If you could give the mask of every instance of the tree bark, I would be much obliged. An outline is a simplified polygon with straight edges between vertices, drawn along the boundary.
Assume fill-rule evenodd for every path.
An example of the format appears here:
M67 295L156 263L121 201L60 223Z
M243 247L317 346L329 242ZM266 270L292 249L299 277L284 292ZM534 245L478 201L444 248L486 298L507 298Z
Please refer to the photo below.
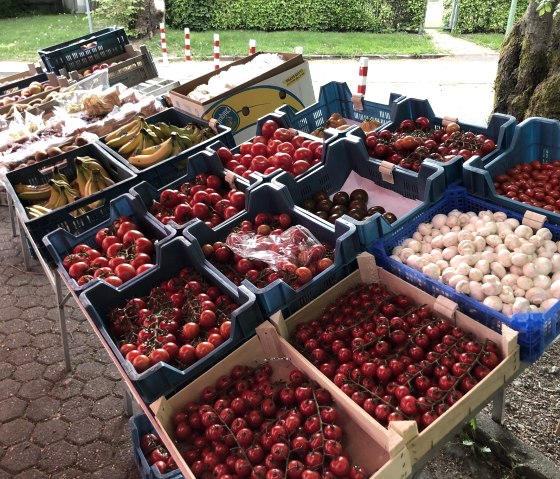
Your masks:
M135 27L140 36L146 36L153 37L154 33L159 31L161 22L163 22L165 6L164 2L160 0L145 0L143 10L139 12Z
M560 119L560 14L555 19L551 13L540 16L536 11L537 3L531 1L523 17L514 27L506 39L501 49L495 86L495 94L494 111L513 115L520 121L528 117L537 116ZM557 2L552 5L554 10Z

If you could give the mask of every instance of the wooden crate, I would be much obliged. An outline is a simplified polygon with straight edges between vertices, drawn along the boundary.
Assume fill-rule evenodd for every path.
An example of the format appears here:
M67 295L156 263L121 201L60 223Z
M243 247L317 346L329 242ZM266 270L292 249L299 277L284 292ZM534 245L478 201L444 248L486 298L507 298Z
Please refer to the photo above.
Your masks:
M348 398L334 385L300 355L292 355L290 345L278 335L273 325L265 323L257 328L257 336L255 336L207 372L170 398L162 397L150 405L158 425L168 434L166 444L173 444L172 454L185 478L195 477L178 450L172 438L174 427L172 420L173 412L182 409L189 401L197 401L200 393L206 386L213 385L220 376L228 373L233 366L239 364L253 367L267 361L273 368L273 378L278 379L287 379L289 372L294 369L299 369L310 378L329 391L333 397L340 416L340 424L344 425L345 436L343 442L352 462L361 465L369 471L376 471L370 479L405 479L411 474L410 458L401 436L394 431L385 429L373 421L364 422L359 413L360 409L350 407Z
M287 339L298 324L317 318L326 307L347 290L360 284L380 283L389 290L399 294L404 294L412 298L418 304L426 304L441 316L451 320L454 324L479 340L489 339L498 344L503 358L499 365L458 402L423 431L419 432L415 421L396 421L390 423L389 430L397 432L403 437L413 465L424 458L450 432L463 423L477 410L488 402L492 396L512 378L520 367L519 348L517 341L518 333L503 325L501 334L484 326L457 310L457 305L443 296L435 298L379 267L375 263L375 258L367 253L362 253L358 258L359 269L337 284L303 308L285 320L279 312L271 319L279 334ZM351 400L344 396L359 417L367 423L380 424ZM288 355L293 359L297 356L299 361L305 362L308 367L315 367L295 347L289 345Z
M151 54L145 45L141 45L140 51L134 50L133 46L129 44L125 46L125 53L109 59L103 62L110 65L114 63L116 64L107 68L110 86L121 83L128 87L132 87L153 78L157 77L158 73ZM75 81L80 79L79 73L82 74L87 68L78 73L77 71L67 72L63 68L62 73Z
M57 92L61 88L69 85L68 79L59 77L51 73L47 73L49 84L53 89L49 91L43 91L39 93L1 107L0 108L0 115L7 115L12 107L13 106L27 104L31 104L31 106L25 110L38 107L38 105L33 106L33 103L38 103L53 92ZM7 96L12 96L18 93L17 91L1 96L0 98Z

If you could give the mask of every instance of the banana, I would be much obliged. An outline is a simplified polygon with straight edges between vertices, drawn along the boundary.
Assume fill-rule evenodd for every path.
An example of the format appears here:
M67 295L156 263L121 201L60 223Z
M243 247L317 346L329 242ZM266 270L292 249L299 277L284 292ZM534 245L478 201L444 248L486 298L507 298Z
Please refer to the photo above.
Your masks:
M105 139L106 143L110 141L114 140L128 133L135 128L140 124L141 118L137 117L130 122L126 124L114 131L108 134Z
M46 214L50 212L51 210L41 205L33 205L31 208L36 211L42 214Z
M174 132L172 132L171 137L172 145L173 147L171 156L176 156L184 150L182 143L178 134Z
M100 170L101 174L107 177L111 177L110 176L105 168L96 160L88 156L84 156L86 157L78 157L75 159L80 161L74 161L79 164L83 164L84 167L91 171L91 170L96 169Z
M56 204L58 203L61 195L61 191L59 187L56 185L55 180L49 180L48 184L51 190L50 196L49 199L43 206L48 209L54 209Z
M178 138L183 150L189 149L190 148L194 145L190 137L187 136L183 134L178 134Z
M15 184L15 190L20 199L25 201L36 202L44 201L49 199L51 192L51 187L47 184L39 185L35 185Z
M126 158L132 154L139 146L143 136L140 130L130 141L121 147L117 150L119 154Z
M91 172L88 168L84 167L83 163L76 159L75 161L75 165L77 177L76 179L78 184L78 189L80 196L84 197L86 195L86 191L85 187L89 178L91 177Z
M123 146L130 141L137 135L141 128L140 121L131 130L113 139L105 142L107 146L113 149L117 149Z
M154 149L157 148L157 150L152 152L148 154L144 153L148 150L144 150L141 155L131 156L128 160L132 165L140 169L142 169L153 165L171 156L173 149L172 137L160 144L153 147ZM153 151L150 147L149 151Z
M150 125L150 128L153 130L160 140L164 141L168 139L170 137L171 131L170 125L161 122L154 125Z
M100 173L100 170L92 170L92 175L86 187L86 190L89 196L98 192L109 186L105 184L105 180ZM103 205L103 198L93 202L87 205L92 209L99 207Z
M69 183L67 176L59 171L59 168L55 166L53 170L53 179L63 181L67 183Z

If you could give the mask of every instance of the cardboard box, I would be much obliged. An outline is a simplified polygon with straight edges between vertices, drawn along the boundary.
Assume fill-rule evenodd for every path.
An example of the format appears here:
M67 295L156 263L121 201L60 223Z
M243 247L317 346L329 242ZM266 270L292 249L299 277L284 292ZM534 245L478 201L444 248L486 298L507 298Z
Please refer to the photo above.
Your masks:
M208 83L209 79L233 66L246 64L262 53L260 52L242 59L233 62L224 67L206 74L181 85L170 91L169 96L174 107L208 120L213 117L222 124L231 128L238 143L248 140L256 135L256 123L259 118L273 111L281 105L287 104L299 110L314 103L315 99L308 63L303 58L302 54L284 53L278 53L286 62L244 83L205 102L200 102L189 99L187 95L199 85Z

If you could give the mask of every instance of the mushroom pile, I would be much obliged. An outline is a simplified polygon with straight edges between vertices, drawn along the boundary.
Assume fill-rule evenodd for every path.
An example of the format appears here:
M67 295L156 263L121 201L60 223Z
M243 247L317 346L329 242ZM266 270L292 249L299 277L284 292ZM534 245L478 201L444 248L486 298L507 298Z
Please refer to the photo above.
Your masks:
M492 309L509 316L520 313L548 311L560 298L560 242L553 241L551 231L547 228L541 228L536 231L501 212L483 211L477 213L454 210L447 214L436 214L429 223L421 223L412 237L393 249L391 258L451 287L458 293L468 295Z

